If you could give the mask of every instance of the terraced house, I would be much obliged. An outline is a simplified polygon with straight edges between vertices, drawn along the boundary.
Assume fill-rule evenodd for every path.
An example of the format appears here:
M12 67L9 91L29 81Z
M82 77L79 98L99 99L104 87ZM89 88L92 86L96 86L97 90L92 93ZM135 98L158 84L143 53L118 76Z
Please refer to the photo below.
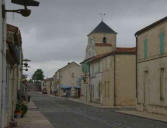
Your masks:
M83 81L82 87L82 91L81 92L83 99L87 101L88 102L92 102L103 105L108 106L132 106L136 105L136 48L117 48L116 45L116 39L117 33L106 24L102 21L88 36L88 43L86 51L86 58L82 63L83 69L84 75L85 73L84 79L87 79L87 83L86 85Z
M163 114L167 114L167 17L164 18L140 30L135 34L136 38L137 48L137 79L137 109L141 111L145 111Z
M48 78L44 80L44 86L43 89L44 87L47 91L47 94L52 94L53 92L53 78Z
M6 82L5 80L6 84L4 95L5 93L4 102L4 106L3 121L5 127L9 126L10 122L14 120L14 113L16 106L17 101L19 100L18 93L21 89L22 68L23 55L22 46L22 40L20 31L18 27L11 25L8 24L7 27L7 31L6 50Z
M75 62L71 62L69 63L65 66L57 71L54 76L53 81L54 79L53 83L56 85L53 85L57 88L55 88L56 93L58 93L57 95L61 96L65 96L69 97L70 96L75 97L79 97L80 95L80 91L79 80L81 76L82 71L81 70L81 66Z

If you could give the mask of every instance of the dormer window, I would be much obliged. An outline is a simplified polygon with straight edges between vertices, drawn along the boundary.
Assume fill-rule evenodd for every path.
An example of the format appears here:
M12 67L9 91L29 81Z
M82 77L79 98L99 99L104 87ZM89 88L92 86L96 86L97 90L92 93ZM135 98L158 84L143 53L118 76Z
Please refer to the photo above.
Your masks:
M103 39L103 43L107 43L107 38L105 36Z

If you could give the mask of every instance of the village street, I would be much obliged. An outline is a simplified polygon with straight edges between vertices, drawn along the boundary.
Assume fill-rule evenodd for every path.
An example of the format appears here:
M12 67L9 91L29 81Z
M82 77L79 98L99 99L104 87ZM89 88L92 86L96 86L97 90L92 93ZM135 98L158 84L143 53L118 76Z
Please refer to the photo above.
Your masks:
M151 120L133 116L126 115L114 112L116 111L112 109L103 109L97 108L83 104L74 102L69 100L65 98L59 98L59 97L43 95L39 93L33 92L32 94L31 92L32 99L42 113L51 123L55 128L106 128L167 128L167 123L164 123L159 121Z

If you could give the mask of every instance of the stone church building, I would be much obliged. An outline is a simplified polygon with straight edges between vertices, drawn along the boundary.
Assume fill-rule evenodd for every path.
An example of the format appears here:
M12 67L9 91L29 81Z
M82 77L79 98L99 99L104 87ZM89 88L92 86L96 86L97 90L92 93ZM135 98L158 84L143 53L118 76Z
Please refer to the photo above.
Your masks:
M136 104L136 48L120 48L116 47L116 45L117 33L112 29L105 23L103 21L89 34L88 35L88 42L86 50L86 55L85 59L82 63L82 67L84 74L84 79L81 90L82 98L87 102L91 102L106 106L132 106Z

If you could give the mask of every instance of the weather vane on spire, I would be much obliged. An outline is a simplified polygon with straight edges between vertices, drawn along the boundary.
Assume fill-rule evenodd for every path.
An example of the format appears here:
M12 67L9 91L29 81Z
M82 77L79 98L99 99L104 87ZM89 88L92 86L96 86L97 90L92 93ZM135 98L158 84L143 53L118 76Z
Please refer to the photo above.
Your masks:
M106 15L106 13L101 13L99 14L101 18L101 21L103 21L103 20Z

